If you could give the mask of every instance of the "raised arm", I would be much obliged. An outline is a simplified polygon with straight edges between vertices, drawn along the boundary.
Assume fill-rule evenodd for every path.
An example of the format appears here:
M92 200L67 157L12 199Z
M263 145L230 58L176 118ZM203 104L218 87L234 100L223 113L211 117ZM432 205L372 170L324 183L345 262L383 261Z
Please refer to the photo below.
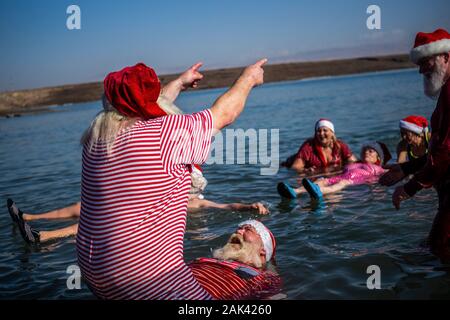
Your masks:
M192 66L178 77L178 78L170 82L161 89L161 94L165 96L170 102L174 102L178 96L180 92L185 90L190 87L195 88L198 86L198 82L204 77L198 70L202 66L202 62L198 62Z
M252 88L263 83L263 74L264 72L262 67L267 61L267 59L262 59L246 68L230 89L218 98L210 109L213 117L214 129L220 130L234 122L244 109L246 100Z

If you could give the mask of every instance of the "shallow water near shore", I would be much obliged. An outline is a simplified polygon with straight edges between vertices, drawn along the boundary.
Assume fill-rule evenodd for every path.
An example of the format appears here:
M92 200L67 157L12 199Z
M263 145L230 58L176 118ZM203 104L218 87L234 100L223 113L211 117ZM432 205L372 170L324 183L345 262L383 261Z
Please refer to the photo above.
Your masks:
M295 201L284 201L277 195L276 186L277 182L288 180L295 184L295 173L282 169L273 176L260 176L261 165L225 165L214 164L204 166L204 173L209 183L205 193L207 199L219 202L244 202L263 201L269 205L271 214L260 218L272 231L277 238L276 267L284 282L282 292L290 299L450 299L450 266L441 264L423 245L437 209L437 197L434 190L423 190L412 200L404 202L399 212L393 208L390 200L393 189L376 185L351 187L326 198L323 205L314 204L305 196ZM416 70L403 71L268 84L254 90L241 117L229 128L279 129L279 149L281 161L296 151L304 139L312 135L315 121L322 117L332 118L338 137L348 143L357 156L362 143L371 140L385 141L393 154L399 137L398 120L409 114L421 114L430 118L435 102L424 97L422 90L422 79ZM100 102L59 107L51 112L0 120L0 198L4 205L8 197L12 197L23 211L37 213L68 205L80 199L81 146L78 139L100 108ZM66 285L68 266L76 264L75 239L69 238L44 244L36 248L28 246L22 241L19 231L12 224L5 205L0 216L0 299L96 299L83 282L80 290L69 290ZM185 239L185 255L187 261L200 256L210 256L211 250L223 244L240 221L258 216L250 212L226 212L218 210L203 210L189 214ZM217 89L183 93L176 103L187 113L209 107L224 89ZM369 290L365 284L369 275L366 271L371 264L381 268L381 290ZM32 226L42 230L65 227L75 220L31 222Z

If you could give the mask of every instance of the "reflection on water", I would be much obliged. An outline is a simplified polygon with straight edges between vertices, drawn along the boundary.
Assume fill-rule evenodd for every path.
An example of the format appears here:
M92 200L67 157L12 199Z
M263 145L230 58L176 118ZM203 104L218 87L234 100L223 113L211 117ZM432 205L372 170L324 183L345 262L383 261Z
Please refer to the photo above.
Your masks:
M397 211L391 205L392 189L374 185L355 186L325 197L325 202L313 202L305 194L293 201L282 200L275 191L278 181L288 181L297 186L297 176L283 168L274 176L259 176L260 167L252 165L207 165L203 170L209 182L205 195L207 199L219 202L246 202L263 201L270 206L271 215L260 218L277 237L276 267L283 279L283 293L289 299L359 299L450 298L449 266L442 265L423 245L437 209L436 196L434 190L424 190L412 200L403 203L401 210ZM246 110L232 128L280 128L280 154L283 160L296 151L304 139L312 135L315 121L322 116L333 119L339 137L349 144L353 151L357 154L362 143L369 140L383 140L393 152L399 137L398 120L409 114L421 114L430 117L434 102L423 97L420 76L413 71L272 84L258 88L251 94ZM24 211L41 212L75 203L80 195L81 149L79 139L83 131L100 108L99 102L60 107L55 112L0 120L0 193L2 201L11 196ZM66 289L67 267L76 263L74 238L63 239L32 248L24 244L17 229L12 225L5 207L0 219L0 298L93 299L92 295L84 284L81 290ZM250 212L225 212L214 209L195 211L188 216L185 244L186 261L201 256L210 256L212 250L224 244L239 222L258 215ZM210 90L183 94L177 103L189 113L210 105L223 90ZM378 265L381 269L381 290L368 290L366 286L367 275L366 270L369 265ZM73 220L59 221L36 221L31 224L41 230L58 228L72 224Z

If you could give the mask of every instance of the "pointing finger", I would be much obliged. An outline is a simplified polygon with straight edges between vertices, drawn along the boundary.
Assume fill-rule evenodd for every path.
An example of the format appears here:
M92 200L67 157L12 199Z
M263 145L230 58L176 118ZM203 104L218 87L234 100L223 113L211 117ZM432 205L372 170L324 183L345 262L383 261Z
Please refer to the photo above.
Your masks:
M193 71L196 71L204 64L201 62L199 62L195 64L189 69L195 70Z
M255 65L256 66L261 67L265 64L266 64L268 60L269 59L266 58L262 59L256 62Z

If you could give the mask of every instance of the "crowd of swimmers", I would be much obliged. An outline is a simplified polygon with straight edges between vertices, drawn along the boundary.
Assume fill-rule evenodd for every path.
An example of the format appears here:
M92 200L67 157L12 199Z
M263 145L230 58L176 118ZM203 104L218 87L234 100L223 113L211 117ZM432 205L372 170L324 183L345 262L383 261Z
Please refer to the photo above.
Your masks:
M185 263L183 243L188 211L215 208L234 211L253 211L265 216L269 209L259 202L247 204L236 203L224 204L205 199L203 194L207 184L201 168L209 153L213 134L237 120L244 108L247 98L253 88L263 83L263 67L267 60L263 59L245 68L231 87L216 100L210 108L194 114L184 114L174 103L181 91L197 86L203 77L199 70L201 63L197 63L163 87L154 70L142 63L108 74L104 81L103 109L95 118L82 136L83 150L81 184L81 201L68 207L40 214L23 213L12 199L7 200L8 212L27 243L33 244L76 234L77 259L85 282L94 294L101 299L228 299L273 298L280 292L281 280L273 266L276 249L275 235L261 222L252 218L239 224L224 246L213 251L212 257L201 257L191 262ZM450 35L443 28L431 33L418 33L411 55L424 77L425 94L440 97L431 120L431 131L425 117L412 115L399 120L400 140L397 147L397 164L387 163L392 157L385 143L375 141L362 144L358 158L344 142L336 137L336 128L330 119L317 120L313 137L306 140L295 154L281 164L302 174L301 186L293 186L281 181L276 188L282 197L295 198L307 193L312 199L321 200L327 194L339 191L349 186L377 182L390 186L412 175L407 183L395 189L392 200L396 208L421 189L434 186L438 192L439 208L430 233L431 251L441 257L450 257L450 123ZM29 222L38 219L60 219L69 217L79 219L79 223L59 230L39 231L31 227Z
M386 170L389 166L388 162L392 157L386 145L381 142L367 142L361 147L360 160L353 154L349 146L344 142L336 137L335 127L330 119L320 119L316 122L314 137L308 139L302 144L297 153L290 157L281 165L307 175L302 181L303 186L295 188L284 182L279 183L277 187L279 194L283 197L291 199L296 198L303 193L308 193L312 199L321 200L325 194L336 192L341 190L348 186L353 185L376 183L378 179ZM63 228L52 230L38 230L30 226L28 222L38 220L79 219L81 202L61 208L42 213L24 213L12 199L7 199L7 206L11 217L19 226L25 241L31 244L77 235L78 223ZM427 120L424 116L411 115L399 121L400 137L397 147L397 162L401 163L426 155L430 134ZM269 213L269 209L262 202L246 203L219 203L205 199L204 194L208 182L200 165L193 165L191 171L191 184L187 208L189 212L210 208L232 211L253 211L264 216Z

